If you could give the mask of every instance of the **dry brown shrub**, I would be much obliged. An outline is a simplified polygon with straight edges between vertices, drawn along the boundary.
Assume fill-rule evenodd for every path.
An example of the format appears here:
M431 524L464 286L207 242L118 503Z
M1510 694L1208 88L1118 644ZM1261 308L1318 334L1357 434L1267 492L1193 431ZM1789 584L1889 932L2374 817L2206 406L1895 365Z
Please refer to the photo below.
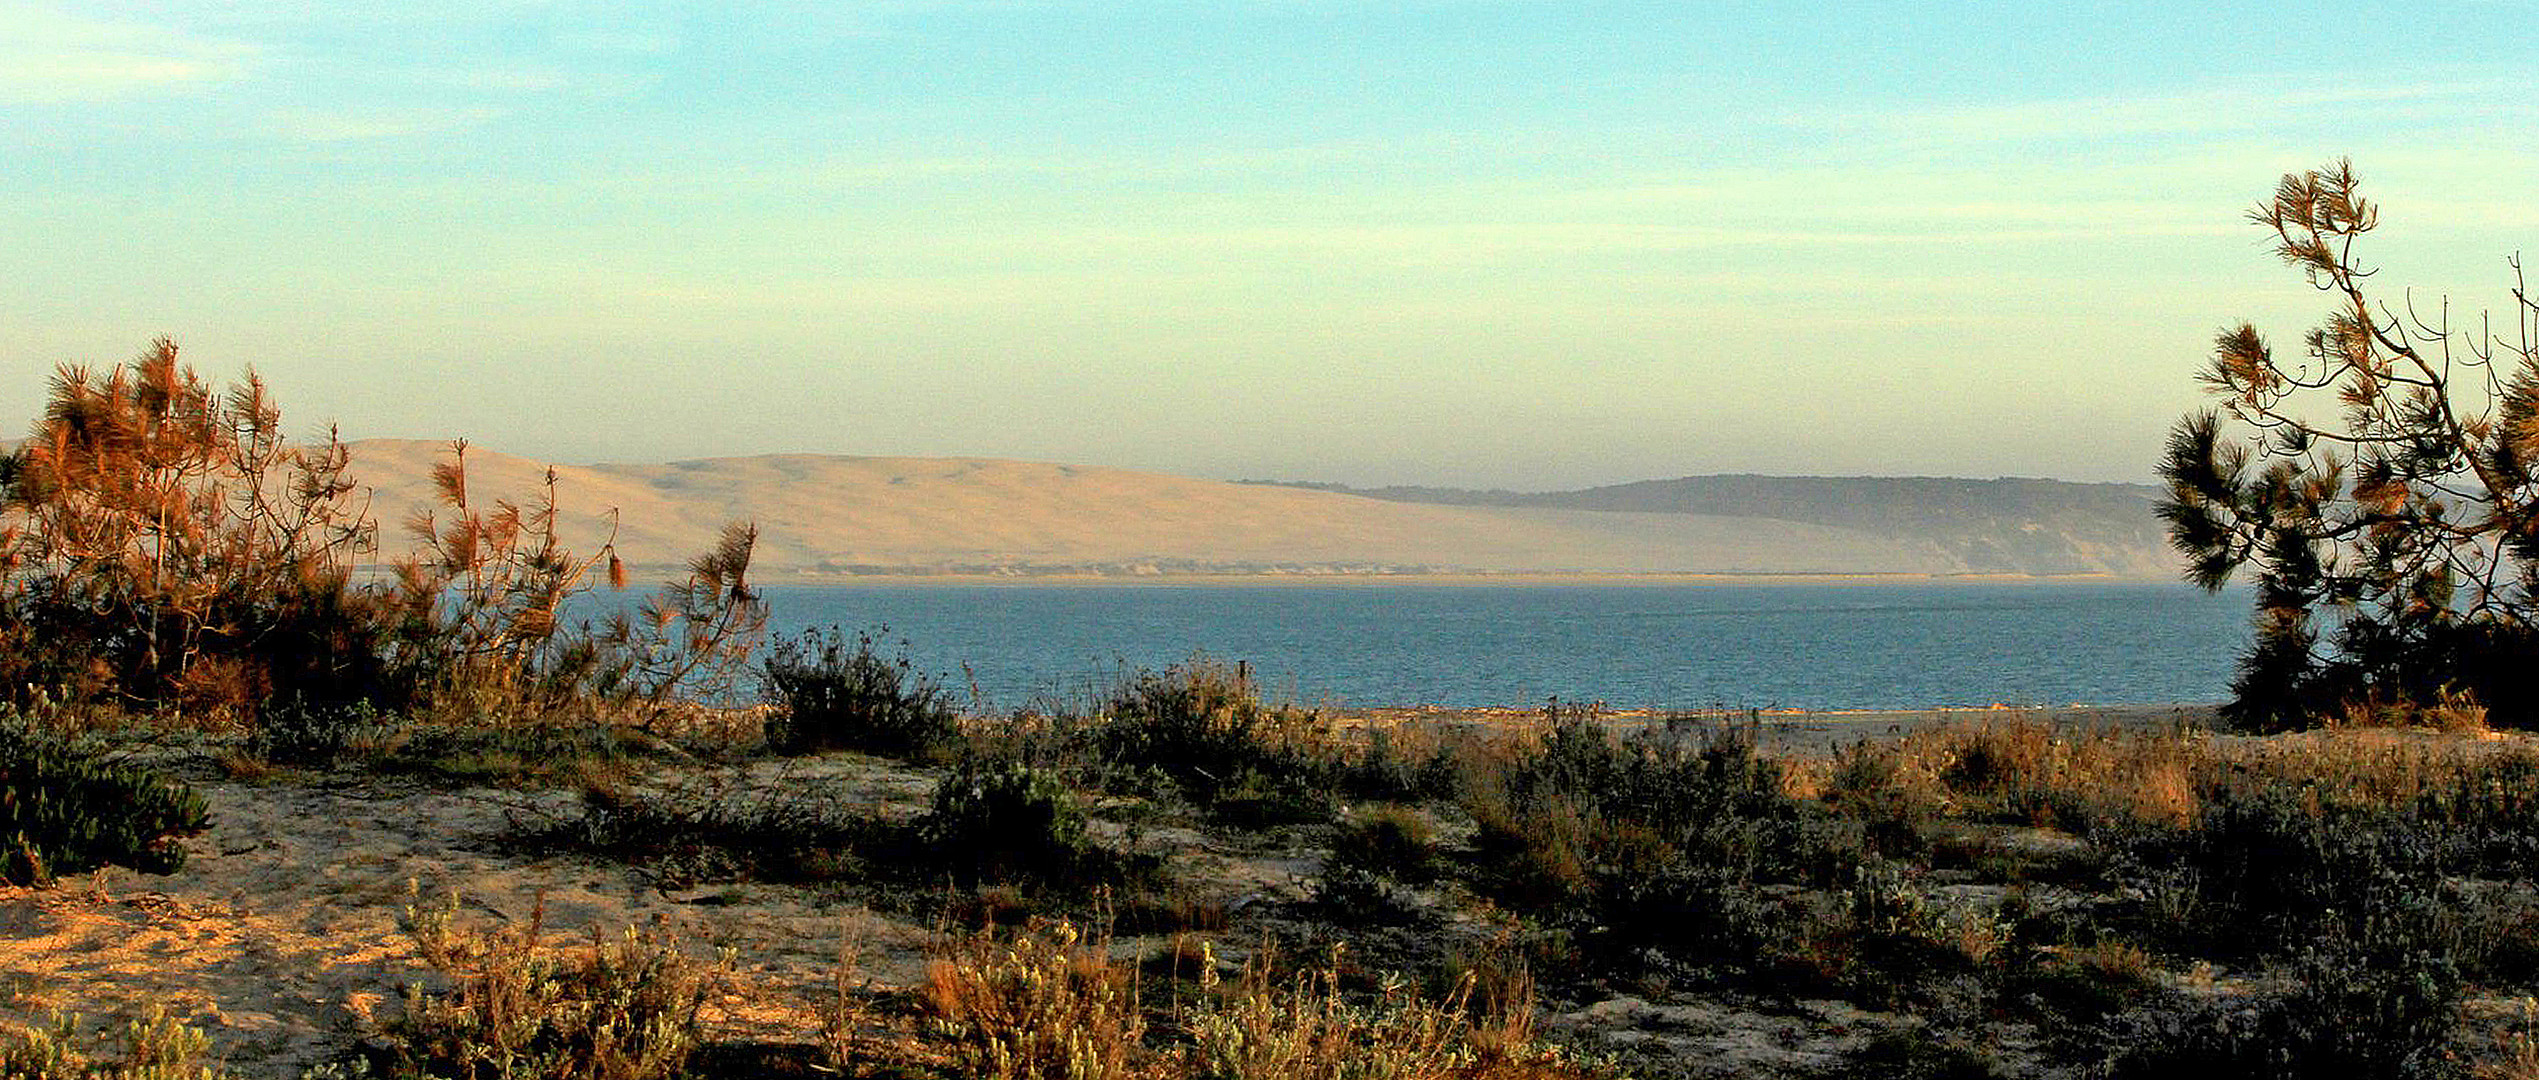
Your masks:
M379 674L336 652L359 653L380 634L380 625L348 585L356 560L371 551L374 530L353 495L345 447L332 436L310 447L288 445L266 388L254 375L223 391L203 382L164 337L133 361L102 373L79 365L58 368L35 431L0 464L0 658L13 694L32 686L172 710L218 724L241 719L279 683L333 680L356 684Z
M2470 1065L2470 1074L2478 1080L2539 1080L2539 1002L2525 997L2520 1003L2520 1014L2516 1022L2498 1024L2492 1032L2493 1052L2473 1059Z
M1185 1016L1181 1024L1194 1041L1179 1073L1223 1080L1545 1080L1600 1075L1596 1066L1580 1063L1538 1039L1533 983L1521 973L1489 995L1476 995L1477 975L1466 971L1439 1001L1426 1001L1400 980L1387 978L1373 1000L1354 998L1343 990L1339 952L1323 965L1284 977L1275 974L1273 959L1264 948L1232 987L1219 987L1208 964L1202 987L1223 996Z
M1153 1056L1140 1044L1145 1028L1134 970L1111 959L1108 935L1087 936L1069 921L1036 921L1008 937L985 931L949 942L930 964L919 995L959 1075L1011 1080L1122 1080L1153 1074Z
M1013 935L982 933L950 941L931 965L918 994L953 1075L1082 1080L1195 1077L1217 1080L1550 1080L1603 1075L1597 1066L1575 1060L1538 1038L1533 984L1520 970L1484 989L1475 973L1465 972L1439 1000L1425 1000L1401 980L1388 978L1372 997L1345 990L1341 956L1299 972L1282 972L1264 947L1231 985L1220 980L1212 945L1203 941L1177 941L1167 964L1198 976L1200 994L1174 1010L1172 1027L1187 1041L1148 1047L1134 964L1111 958L1108 938L1086 935L1067 921L1036 921Z
M2446 687L2430 703L2401 698L2385 698L2376 694L2346 701L2340 711L2326 718L2326 726L2333 729L2370 728L2425 728L2444 733L2483 735L2491 732L2487 710L2472 691Z
M678 1075L698 1043L702 1011L731 965L729 953L712 969L690 957L680 942L630 926L613 941L594 928L587 948L561 949L543 941L543 896L526 922L473 931L453 925L459 897L453 892L437 905L423 903L418 892L404 914L419 957L448 984L436 993L418 984L407 987L404 1016L393 1026L403 1067L415 1075L530 1080L644 1080Z

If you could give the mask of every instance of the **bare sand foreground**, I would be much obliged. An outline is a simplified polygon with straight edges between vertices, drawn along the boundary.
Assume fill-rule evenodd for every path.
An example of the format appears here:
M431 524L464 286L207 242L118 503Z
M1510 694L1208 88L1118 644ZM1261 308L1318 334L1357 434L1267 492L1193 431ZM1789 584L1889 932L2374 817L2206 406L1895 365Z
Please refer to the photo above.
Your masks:
M187 866L166 878L111 870L42 889L0 888L0 1023L41 1024L55 1011L81 1013L92 1026L161 1006L208 1031L217 1056L241 1075L291 1077L377 1034L405 985L425 976L399 923L411 889L463 894L462 921L527 920L543 904L545 927L560 941L641 923L734 949L737 963L711 1022L722 1035L800 1041L816 1031L843 944L861 954L855 977L889 987L916 983L938 926L880 914L808 888L751 884L679 889L626 866L518 851L504 837L570 812L577 796L565 791L450 790L394 779L277 773L261 779L228 778L200 751L169 756L210 802L211 828L188 842ZM1195 899L1239 912L1258 899L1294 899L1316 869L1316 850L1304 840L1222 836L1186 828L1146 827L1136 842L1169 854ZM1718 1061L1766 1074L1823 1063L1878 1030L1877 1023L1840 1002L1818 1002L1816 1014L1712 1017ZM844 797L886 812L914 812L926 803L932 775L851 754L797 762L767 761L695 773L734 787L835 785ZM2035 709L1673 717L1673 723L1742 723L1772 748L1805 751L1992 716L2038 718ZM2044 718L2081 729L2196 723L2210 710L2174 707L2042 710ZM1540 721L1538 710L1408 709L1360 714L1365 723L1521 725ZM1554 1026L1630 1024L1629 1008L1590 1002ZM1615 723L1667 724L1669 717L1623 712Z

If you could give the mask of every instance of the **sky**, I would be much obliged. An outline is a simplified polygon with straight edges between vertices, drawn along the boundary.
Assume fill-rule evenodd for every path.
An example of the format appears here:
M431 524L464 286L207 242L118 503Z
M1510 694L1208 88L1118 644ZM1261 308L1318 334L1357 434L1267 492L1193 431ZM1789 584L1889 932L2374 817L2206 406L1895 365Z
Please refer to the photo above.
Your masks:
M301 433L448 439L563 463L638 462L777 452L1020 458L1209 476L1548 489L1703 473L2031 476L2144 482L2169 424L2203 401L2194 380L2216 330L2247 319L2288 349L2326 307L2243 217L2281 175L2350 155L2384 221L2363 252L2392 296L2463 320L2511 305L2509 256L2539 241L2539 2L2340 4L1822 4L1051 0L700 5L466 0L425 5L211 2L0 4L0 429L32 422L56 364L120 362L164 334L208 377L258 370Z

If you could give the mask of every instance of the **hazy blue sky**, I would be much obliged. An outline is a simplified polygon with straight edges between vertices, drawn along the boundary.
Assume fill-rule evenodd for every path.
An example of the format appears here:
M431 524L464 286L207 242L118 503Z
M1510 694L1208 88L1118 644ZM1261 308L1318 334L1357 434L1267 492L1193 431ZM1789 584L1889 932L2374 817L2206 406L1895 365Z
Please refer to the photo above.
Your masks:
M297 427L338 420L350 437L467 435L484 445L572 463L783 451L1019 457L1213 475L1550 487L1718 471L2146 478L2165 426L2199 400L2191 379L2219 325L2249 317L2290 345L2321 305L2240 217L2284 173L2350 154L2384 208L2383 279L2467 309L2508 304L2506 255L2539 242L2539 6L2525 2L2300 7L2250 3L1920 5L1529 2L860 2L704 6L458 1L384 14L350 3L0 4L0 426L31 420L53 364L121 360L164 332L210 374L261 369Z

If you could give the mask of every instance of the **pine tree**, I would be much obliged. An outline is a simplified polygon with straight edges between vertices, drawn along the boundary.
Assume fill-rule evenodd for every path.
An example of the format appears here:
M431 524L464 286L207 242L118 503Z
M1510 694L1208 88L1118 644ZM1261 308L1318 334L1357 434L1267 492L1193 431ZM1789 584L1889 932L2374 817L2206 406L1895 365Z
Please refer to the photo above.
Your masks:
M2275 234L2277 254L2331 300L2331 314L2307 335L2301 360L2281 362L2252 325L2222 331L2203 381L2220 405L2184 418L2170 435L2160 470L2171 491L2159 509L2195 583L2217 590L2243 567L2254 567L2256 642L2242 660L2226 717L2258 729L2294 726L2351 703L2424 704L2471 694L2498 720L2530 722L2539 703L2524 669L2539 658L2539 450L2539 305L2522 286L2520 262L2513 258L2513 331L2499 334L2487 317L2456 328L2446 301L2426 311L2409 298L2392 305L2366 289L2374 272L2356 255L2357 242L2378 225L2378 208L2360 197L2350 161L2285 177L2249 220Z

